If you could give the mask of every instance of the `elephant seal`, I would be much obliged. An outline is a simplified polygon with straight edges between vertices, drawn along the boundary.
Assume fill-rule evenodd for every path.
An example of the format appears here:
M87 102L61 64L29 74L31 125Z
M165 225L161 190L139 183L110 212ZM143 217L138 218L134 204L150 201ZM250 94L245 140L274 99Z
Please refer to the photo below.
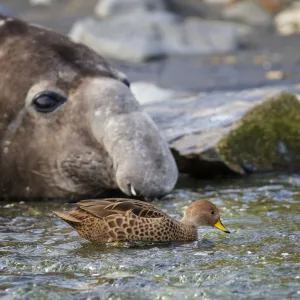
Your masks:
M112 68L104 59L84 45L74 43L65 36L44 28L5 16L0 15L0 188L1 198L8 199L62 198L71 200L98 196L109 190L117 189L128 195L149 198L159 198L171 191L176 183L178 175L177 167L169 148L154 122L143 110L131 92L126 77Z

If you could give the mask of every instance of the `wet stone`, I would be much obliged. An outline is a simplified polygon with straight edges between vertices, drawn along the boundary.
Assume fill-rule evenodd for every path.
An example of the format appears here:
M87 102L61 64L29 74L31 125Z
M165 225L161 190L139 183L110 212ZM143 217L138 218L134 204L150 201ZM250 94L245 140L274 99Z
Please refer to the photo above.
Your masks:
M294 95L280 93L287 87L281 86L271 88L251 89L239 91L202 93L197 96L181 97L163 101L145 104L144 108L151 116L157 124L170 146L176 159L180 171L204 178L229 174L243 174L262 171L288 171L300 169L300 146L298 142L298 113L300 116L300 107L298 99ZM297 95L300 91L300 85L289 86L289 90ZM270 100L270 96L278 96Z
M239 48L240 44L244 42L252 32L251 28L246 25L229 22L203 20L192 18L183 20L178 16L169 12L162 11L148 12L139 11L129 15L122 15L99 20L94 18L87 18L75 23L69 34L74 41L83 43L90 47L98 53L106 57L123 61L136 63L171 55L188 55L230 52Z

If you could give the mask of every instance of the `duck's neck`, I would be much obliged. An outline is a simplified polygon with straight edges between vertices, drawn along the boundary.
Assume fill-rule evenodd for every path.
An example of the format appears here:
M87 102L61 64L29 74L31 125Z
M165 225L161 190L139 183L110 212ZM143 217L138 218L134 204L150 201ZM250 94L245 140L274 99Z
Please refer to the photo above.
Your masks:
M197 228L193 223L186 221L188 220L182 219L180 222L179 220L181 229L180 235L180 239L185 240L197 240L198 237Z

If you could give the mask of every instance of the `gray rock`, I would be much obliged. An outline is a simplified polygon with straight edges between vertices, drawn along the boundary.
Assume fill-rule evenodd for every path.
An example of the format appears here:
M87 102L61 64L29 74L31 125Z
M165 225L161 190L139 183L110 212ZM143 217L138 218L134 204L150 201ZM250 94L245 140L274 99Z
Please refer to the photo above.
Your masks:
M213 19L219 19L223 6L228 4L229 0L206 0L202 1L196 0L166 0L166 6L172 11L182 16L196 16L204 18Z
M214 21L207 21L196 19L181 20L178 16L165 12L155 12L151 13L143 12L137 12L133 15L124 15L101 20L97 20L90 18L75 23L70 33L70 37L77 42L81 42L87 45L103 56L130 62L139 62L162 56L182 54L203 54L229 52L236 49L240 43L252 31L249 27L230 22Z
M245 41L252 33L252 29L248 26L243 25L232 22L214 21L206 20L201 20L194 18L187 18L184 24L183 34L189 42L192 54L199 54L220 53L229 52L238 48L239 44Z
M230 20L234 20L242 22L249 25L260 26L268 26L272 25L272 16L257 3L251 0L247 0L245 1L240 1L233 4L227 7L223 10L222 15L225 19Z
M174 98L169 100L147 104L143 106L158 125L174 154L181 172L187 173L206 178L212 176L217 176L221 173L229 173L234 172L243 174L251 168L251 164L237 165L228 164L224 159L223 154L219 152L218 145L222 139L226 137L233 132L237 124L248 111L266 100L266 96L272 96L288 89L285 85L277 87L270 87L229 92L222 92L202 93L194 97L190 97ZM300 95L300 85L289 86L288 90L297 95ZM257 139L263 141L268 141L269 136L261 136ZM289 142L293 145L297 145L297 140ZM254 146L252 155L255 155L256 148ZM286 170L291 166L287 166L281 168ZM261 169L253 168L253 170L262 171ZM269 120L261 120L266 123ZM293 137L292 133L287 135Z
M285 9L276 15L275 20L275 24L277 32L282 35L286 35L299 34L300 32L300 8L299 1L297 4L297 1L294 5L286 9Z
M30 0L30 4L33 6L51 6L53 4L54 0Z
M164 51L160 36L159 25L164 24L166 27L168 23L172 24L175 16L165 13L145 14L147 13L136 13L134 17L127 15L118 17L110 18L106 20L100 21L90 18L75 23L70 33L70 37L77 42L81 42L87 45L103 56L131 62L137 62L163 55Z
M136 12L145 11L164 10L164 2L161 0L106 0L99 0L95 8L95 13L100 17L109 17L128 13L131 14Z
M175 90L161 88L152 83L144 82L135 82L131 83L131 90L133 94L134 94L136 98L142 105L159 102L164 101L171 101L177 98L190 97L192 96L192 94L187 92L173 91Z

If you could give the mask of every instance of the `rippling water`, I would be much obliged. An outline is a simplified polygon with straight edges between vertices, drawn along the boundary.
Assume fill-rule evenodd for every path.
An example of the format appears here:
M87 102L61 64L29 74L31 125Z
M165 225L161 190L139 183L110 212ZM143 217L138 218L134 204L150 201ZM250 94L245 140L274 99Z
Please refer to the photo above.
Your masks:
M222 222L232 231L229 235L211 228L199 228L199 242L159 245L152 244L142 247L112 247L95 245L82 239L66 224L52 214L50 211L73 206L71 204L49 203L0 203L0 299L7 299L181 299L300 299L300 177L260 177L256 176L248 179L213 183L199 182L192 184L190 188L177 189L163 201L155 203L173 216L181 218L184 209L191 201L204 197L208 198L221 208Z

